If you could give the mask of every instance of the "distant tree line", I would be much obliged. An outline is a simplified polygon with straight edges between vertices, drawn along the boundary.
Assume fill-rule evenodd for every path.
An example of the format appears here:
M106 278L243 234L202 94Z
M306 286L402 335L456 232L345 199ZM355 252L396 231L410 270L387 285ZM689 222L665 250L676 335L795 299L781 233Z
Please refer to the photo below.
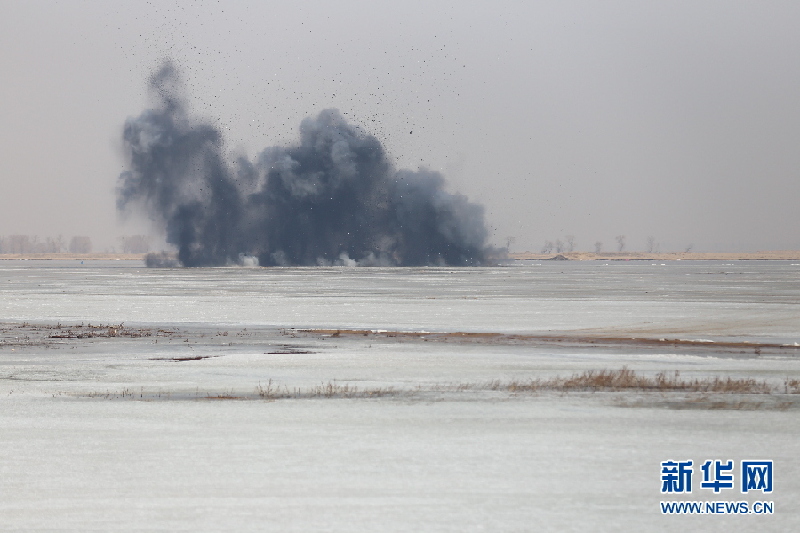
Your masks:
M129 235L120 237L121 247L123 253L128 253L135 254L146 253L150 251L150 244L151 238L146 235Z
M566 235L563 239L559 238L554 241L546 240L541 252L542 253L552 253L554 250L556 253L569 252L575 251L575 235Z
M94 250L91 238L87 236L74 236L67 242L62 234L57 237L47 237L42 240L36 235L11 235L7 236L0 236L0 253L10 254L55 253L90 253ZM127 235L119 238L122 253L142 254L150 251L151 238L146 235Z
M553 241L551 240L545 240L544 244L541 249L541 253L545 254L554 253L572 252L575 248L575 237L571 234ZM655 236L648 236L646 240L646 246L645 251L649 253L660 253L660 243L656 241ZM627 239L626 235L618 235L615 237L617 253L626 251ZM603 250L604 244L601 240L594 243L594 252L600 254ZM694 246L692 243L684 247L684 252L691 252ZM509 240L509 243L514 241Z
M92 243L90 237L86 236L75 236L71 238L68 245L62 235L54 238L48 237L41 241L37 235L10 235L8 236L0 236L0 253L18 254L35 253L60 253L64 252L77 253L90 253L92 250Z

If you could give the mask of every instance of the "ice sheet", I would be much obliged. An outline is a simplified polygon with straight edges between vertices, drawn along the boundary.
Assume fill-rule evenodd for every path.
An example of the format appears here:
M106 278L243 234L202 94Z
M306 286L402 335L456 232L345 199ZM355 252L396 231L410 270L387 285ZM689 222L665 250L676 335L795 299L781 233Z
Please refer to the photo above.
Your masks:
M442 331L549 332L794 342L800 338L797 267L786 263L631 265L548 264L489 269L244 269L149 270L130 264L1 262L0 321L6 322L0 359L0 515L3 529L45 530L296 531L659 531L675 529L717 531L754 527L767 532L797 530L800 483L798 410L754 407L670 408L669 402L639 393L543 393L515 395L485 391L353 399L319 397L266 401L253 394L260 383L306 388L330 382L401 388L566 375L588 369L628 367L645 374L678 370L686 377L729 376L781 381L800 378L795 352L731 353L703 347L663 348L445 341L379 337L300 335L284 328L307 327ZM774 459L776 479L773 516L661 516L659 461L675 459ZM168 329L170 336L39 340L21 321L68 327L73 321ZM737 493L716 496L696 493L686 500L753 500ZM247 400L209 398L250 394Z
M59 261L6 261L0 264L0 321L89 321L123 323L200 323L302 327L381 328L385 329L529 332L576 330L647 335L767 337L800 343L800 267L783 261L698 262L680 261L664 265L639 262L558 262L494 268L288 268L148 269L123 261L99 264Z

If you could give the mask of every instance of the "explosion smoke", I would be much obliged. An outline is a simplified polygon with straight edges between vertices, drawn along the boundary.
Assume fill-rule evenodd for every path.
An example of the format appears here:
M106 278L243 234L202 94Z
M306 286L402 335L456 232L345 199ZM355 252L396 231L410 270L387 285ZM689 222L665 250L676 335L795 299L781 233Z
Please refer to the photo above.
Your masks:
M256 256L261 265L478 265L486 263L487 235L482 206L469 202L465 196L445 192L443 176L434 171L395 170L377 138L358 132L333 108L301 122L299 146L266 148L252 162L242 157L232 166L225 161L222 135L216 127L194 120L187 111L176 69L168 62L149 80L159 106L125 122L124 136L130 170L119 175L118 208L122 210L134 206L143 209L165 229L167 242L177 246L179 261L185 266L216 266L243 262L243 257Z

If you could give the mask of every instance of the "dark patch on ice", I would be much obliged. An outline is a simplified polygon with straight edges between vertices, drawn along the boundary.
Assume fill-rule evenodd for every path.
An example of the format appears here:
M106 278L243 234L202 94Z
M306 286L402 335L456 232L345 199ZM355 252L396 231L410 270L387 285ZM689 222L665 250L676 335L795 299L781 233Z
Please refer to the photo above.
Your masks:
M149 360L168 361L174 361L178 362L193 361L221 357L221 355L209 355L205 356L189 356L183 357L177 356L179 357L159 358L152 358Z

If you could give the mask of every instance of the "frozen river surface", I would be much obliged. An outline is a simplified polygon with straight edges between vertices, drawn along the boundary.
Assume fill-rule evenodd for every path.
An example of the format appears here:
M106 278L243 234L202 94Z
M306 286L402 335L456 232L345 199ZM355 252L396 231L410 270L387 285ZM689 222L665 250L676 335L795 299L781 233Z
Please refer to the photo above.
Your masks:
M572 330L650 334L751 335L800 340L800 266L788 262L744 261L733 263L675 261L664 265L644 262L546 262L515 267L458 269L368 268L181 269L171 270L147 269L120 262L81 265L76 262L41 261L13 262L0 262L0 321L101 321L107 323L191 323L304 327L525 332Z
M725 531L750 527L768 532L800 529L800 426L796 404L774 395L676 395L634 392L540 392L514 395L480 385L569 375L587 370L630 368L644 375L676 371L691 380L716 376L767 381L776 387L800 376L796 343L800 343L800 266L787 262L547 262L488 269L354 269L342 268L157 270L126 262L2 261L0 273L0 530L339 531ZM772 494L744 495L737 490L697 490L681 497L661 495L660 461L693 459L698 477L703 460L774 459L776 488ZM774 501L775 513L768 516L662 516L660 500L693 501ZM304 332L300 328L405 332L493 332L507 335L480 340ZM330 384L391 393L376 398L306 393ZM585 339L633 338L694 340L688 344L592 344ZM272 386L307 394L288 398L257 395ZM151 336L122 335L126 331L152 332Z

